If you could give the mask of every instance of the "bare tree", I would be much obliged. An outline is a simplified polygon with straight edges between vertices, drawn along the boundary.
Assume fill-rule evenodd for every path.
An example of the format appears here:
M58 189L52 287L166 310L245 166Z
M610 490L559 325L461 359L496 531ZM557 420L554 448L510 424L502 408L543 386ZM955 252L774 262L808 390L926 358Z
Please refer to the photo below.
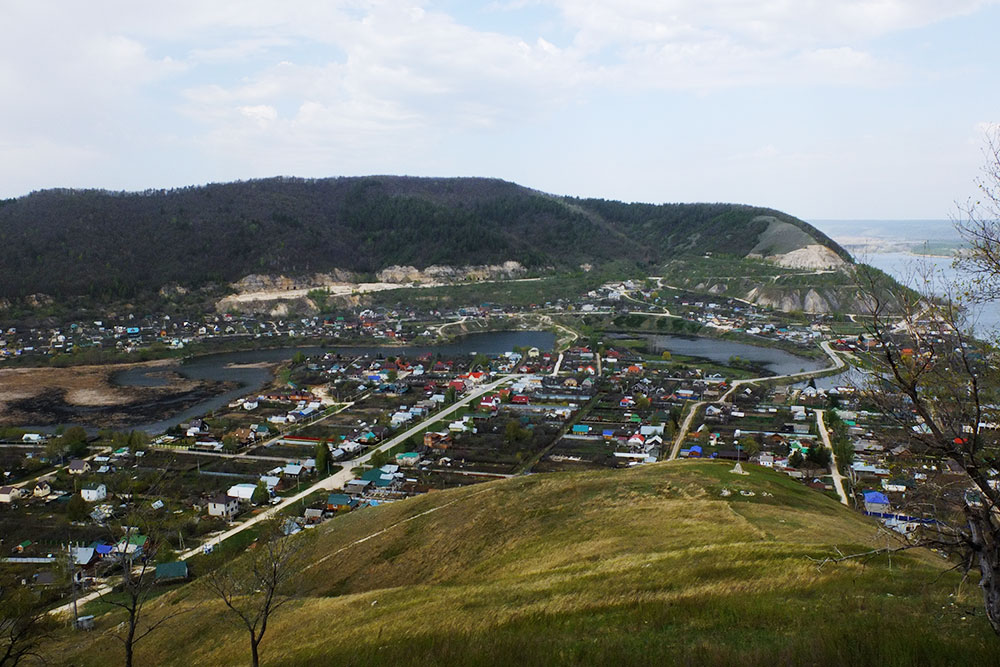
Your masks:
M36 592L21 583L16 573L6 568L0 570L0 667L13 667L31 658L43 661L39 649L54 628L54 622L46 612Z
M859 269L857 279L868 299L867 330L874 344L867 357L871 364L873 386L866 396L899 425L896 435L937 470L937 475L908 497L907 515L925 519L924 525L903 544L869 552L866 556L920 546L937 548L955 557L967 574L977 570L986 615L995 632L1000 635L1000 491L997 487L1000 450L1000 352L995 343L972 336L962 305L966 303L998 299L1000 284L1000 131L988 137L986 179L978 182L983 198L964 209L965 219L957 225L972 247L959 264L979 272L968 286L937 284L933 294L922 295L900 286L881 273Z
M960 205L960 218L955 224L970 247L970 251L962 255L958 264L974 275L974 290L970 290L970 295L981 301L1000 299L1000 124L987 130L984 151L986 162L982 170L982 175L976 183L980 195Z
M259 647L267 629L268 622L272 614L292 598L293 578L301 569L304 558L305 535L285 535L284 525L278 518L264 523L259 537L247 552L238 559L211 572L202 579L205 586L222 600L231 613L230 617L238 627L245 629L249 635L252 663L255 667L259 664Z
M186 610L182 609L153 617L146 612L146 606L155 593L155 563L158 552L165 544L159 513L146 500L139 498L135 486L128 477L118 480L118 494L125 507L118 519L109 522L108 529L114 550L107 566L119 580L110 590L99 595L102 601L124 612L127 617L112 634L123 646L126 667L132 667L137 643Z

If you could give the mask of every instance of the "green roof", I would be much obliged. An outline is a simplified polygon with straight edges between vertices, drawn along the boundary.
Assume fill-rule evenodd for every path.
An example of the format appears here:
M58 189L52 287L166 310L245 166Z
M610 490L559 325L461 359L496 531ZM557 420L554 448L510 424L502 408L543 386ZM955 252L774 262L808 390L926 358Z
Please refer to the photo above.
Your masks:
M382 475L384 474L381 469L377 468L373 468L361 474L359 478L363 480L370 481L374 482L380 480Z
M327 505L333 505L337 506L344 505L353 505L354 501L349 495L341 493L329 494L327 501Z
M187 578L188 574L188 567L186 562L182 561L156 564L155 577L156 580L172 579Z

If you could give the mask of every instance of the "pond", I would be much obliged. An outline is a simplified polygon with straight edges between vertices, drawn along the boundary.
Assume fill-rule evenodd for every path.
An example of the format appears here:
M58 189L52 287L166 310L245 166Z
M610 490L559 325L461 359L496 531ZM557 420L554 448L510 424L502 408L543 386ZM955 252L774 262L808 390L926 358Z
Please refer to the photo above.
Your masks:
M651 335L644 337L649 341L651 351L658 353L666 350L672 353L687 356L703 358L716 363L727 364L730 358L736 356L740 358L763 366L776 376L816 370L828 367L830 363L828 358L816 360L798 356L781 349L755 346L750 344L704 337L694 337L671 335Z

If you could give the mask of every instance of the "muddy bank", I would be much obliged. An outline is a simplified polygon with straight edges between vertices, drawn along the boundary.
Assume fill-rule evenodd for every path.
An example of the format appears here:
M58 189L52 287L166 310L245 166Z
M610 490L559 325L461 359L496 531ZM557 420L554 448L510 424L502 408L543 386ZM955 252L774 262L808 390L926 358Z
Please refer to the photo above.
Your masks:
M234 383L219 381L189 379L165 367L170 362L150 362L145 364L124 364L62 368L6 369L0 372L0 425L30 425L45 426L71 423L97 428L125 428L138 423L165 419L190 407L234 388ZM120 387L113 379L120 373L138 366L151 368L157 378L156 386Z
M129 428L137 423L161 420L233 388L229 383L204 383L201 387L186 391L137 391L134 400L118 404L90 405L75 404L67 400L67 390L55 388L47 389L35 396L9 402L5 411L0 417L0 424L9 425L27 424L45 426L64 424L79 424L87 427L121 429Z

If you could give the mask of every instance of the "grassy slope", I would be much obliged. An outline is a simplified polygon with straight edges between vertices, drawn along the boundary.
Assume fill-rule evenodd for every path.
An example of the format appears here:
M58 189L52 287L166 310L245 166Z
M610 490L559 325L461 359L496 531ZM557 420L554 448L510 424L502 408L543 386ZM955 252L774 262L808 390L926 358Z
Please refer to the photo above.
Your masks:
M746 478L729 474L729 463L677 462L622 471L539 475L432 494L336 519L314 532L316 561L301 575L303 596L278 613L261 648L266 664L534 664L573 663L648 664L852 664L857 665L996 664L1000 644L976 610L978 590L967 583L956 601L957 576L939 576L943 566L931 554L914 554L880 563L836 565L820 570L806 557L871 544L876 526L828 498L773 472L755 468ZM139 664L244 664L249 657L245 637L223 621L221 606L190 586L163 598L165 605L198 603L197 610L144 641ZM118 660L119 646L99 633L62 639L66 659L74 664L104 664ZM754 489L755 497L719 496L722 487Z

